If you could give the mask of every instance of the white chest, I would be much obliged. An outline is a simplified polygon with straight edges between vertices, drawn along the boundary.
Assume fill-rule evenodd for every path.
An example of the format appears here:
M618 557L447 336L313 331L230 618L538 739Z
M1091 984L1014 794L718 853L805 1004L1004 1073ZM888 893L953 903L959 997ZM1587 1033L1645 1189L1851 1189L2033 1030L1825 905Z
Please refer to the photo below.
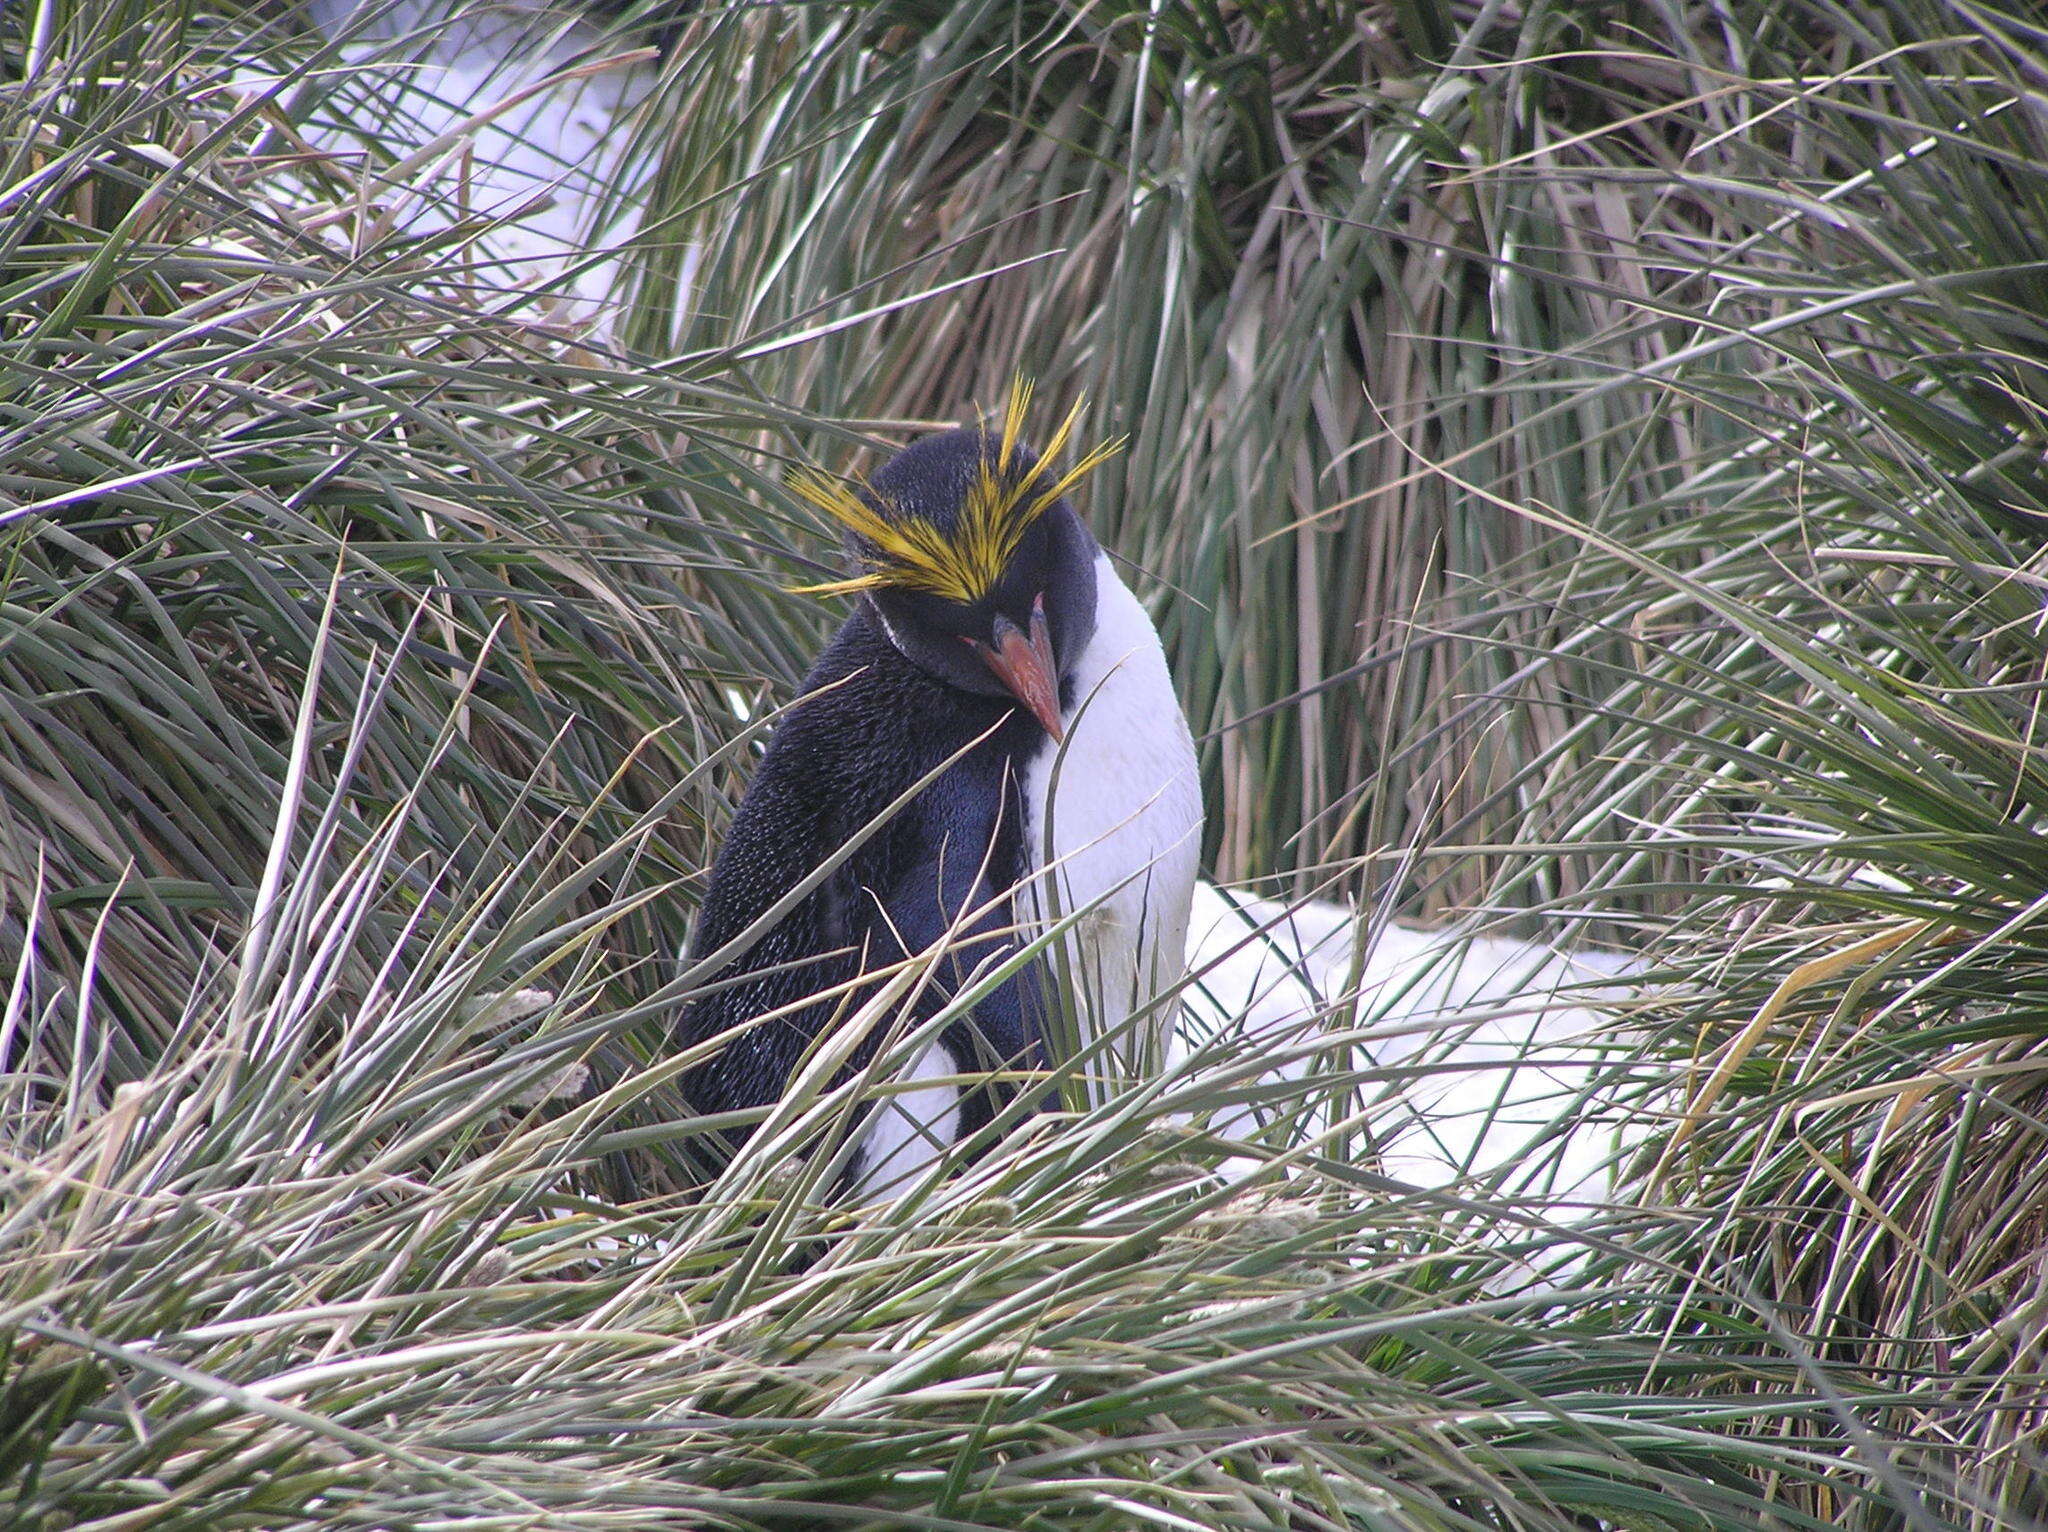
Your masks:
M1171 1007L1152 1003L1183 974L1189 911L1200 849L1203 816L1193 741L1170 680L1157 632L1106 556L1098 556L1096 632L1073 670L1073 705L1065 711L1066 743L1040 752L1027 767L1024 784L1032 876L1025 913L1041 920L1082 912L1071 937L1051 954L1057 1013L1049 1027L1074 1031L1051 1039L1057 1057L1099 1043L1105 1074L1136 1075L1156 1069Z
M1203 820L1194 749L1153 624L1104 556L1097 560L1097 626L1074 671L1074 706L1065 710L1065 744L1041 750L1026 768L1023 785L1029 865L1019 915L1027 925L1082 911L1069 935L1049 950L1048 1041L1055 1060L1077 1060L1102 1100L1116 1082L1155 1074L1162 1064L1178 1001L1157 999L1182 977ZM895 1194L915 1183L959 1130L959 1089L939 1081L974 1067L938 1042L913 1061L897 1091L874 1111L852 1179L863 1201Z

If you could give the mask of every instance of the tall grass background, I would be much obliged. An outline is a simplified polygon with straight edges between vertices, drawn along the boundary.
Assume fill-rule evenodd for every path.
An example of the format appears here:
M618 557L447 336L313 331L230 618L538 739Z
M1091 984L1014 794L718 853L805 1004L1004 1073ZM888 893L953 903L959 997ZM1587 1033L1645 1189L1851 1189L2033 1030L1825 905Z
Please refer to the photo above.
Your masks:
M2025 12L1960 3L1647 5L920 4L648 7L552 19L566 72L636 79L591 216L620 265L549 274L476 190L479 121L431 27L322 32L288 6L45 0L0 12L0 1466L0 1508L20 1527L2016 1528L2040 1524L2048 1224L2041 853L2048 38ZM1403 1072L1370 1064L1347 996L1328 1005L1329 1068L1269 1083L1245 1049L1028 1131L884 1208L826 1196L864 1080L810 1071L729 1165L701 1153L664 1023L705 973L679 960L705 869L760 739L838 612L785 589L834 555L779 481L789 460L846 465L995 400L1018 369L1129 447L1093 480L1087 514L1157 618L1201 749L1219 879L1630 954L1640 981L1524 1166L1592 1133L1614 1147L1610 1201L1562 1206L1531 1173L1418 1189L1382 1174L1370 1146ZM1245 1144L1203 1130L1218 1105L1267 1097L1280 1125Z

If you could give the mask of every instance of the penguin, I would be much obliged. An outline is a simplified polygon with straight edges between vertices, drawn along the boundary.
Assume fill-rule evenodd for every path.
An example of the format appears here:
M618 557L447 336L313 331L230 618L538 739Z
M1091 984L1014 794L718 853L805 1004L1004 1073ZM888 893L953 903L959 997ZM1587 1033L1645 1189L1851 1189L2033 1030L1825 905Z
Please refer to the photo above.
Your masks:
M777 1099L823 1030L851 1019L868 977L955 936L915 995L913 1017L926 1021L971 979L1012 958L1051 920L1074 916L1064 935L982 998L908 1066L907 1085L868 1111L842 1182L862 1201L899 1191L949 1146L987 1127L1014 1091L972 1077L1046 1067L1053 1026L1098 1077L1145 1068L1162 1056L1173 987L1181 977L1203 820L1194 746L1153 625L1067 497L1116 447L1097 448L1056 472L1080 411L1078 403L1037 454L1021 438L1031 389L1018 383L1000 422L920 438L860 482L799 470L791 490L840 526L860 572L807 590L857 598L775 729L715 859L689 948L695 962L732 943L922 780L932 779L685 1005L676 1032L686 1046L733 1034L683 1080L691 1105L704 1114L762 1107ZM851 1053L848 1072L870 1064L882 1038L870 1035Z

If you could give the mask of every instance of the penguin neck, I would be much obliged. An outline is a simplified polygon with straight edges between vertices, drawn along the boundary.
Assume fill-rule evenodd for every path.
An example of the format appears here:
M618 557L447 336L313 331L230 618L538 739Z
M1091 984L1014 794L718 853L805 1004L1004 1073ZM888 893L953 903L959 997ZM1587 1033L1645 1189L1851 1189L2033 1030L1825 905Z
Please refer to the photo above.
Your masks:
M1060 685L1062 721L1070 735L1079 726L1092 736L1087 744L1076 738L1068 748L1059 774L1079 773L1062 791L1063 798L1091 779L1077 760L1122 754L1118 747L1151 739L1174 744L1188 741L1187 727L1168 674L1157 630L1137 598L1121 580L1107 554L1098 552L1095 563L1095 622L1091 636L1064 671ZM1062 748L1041 731L1027 763L1038 769L1049 768ZM1122 796L1125 783L1105 782Z
M1029 866L1041 867L1056 859L1097 865L1082 883L1104 883L1120 865L1126 874L1140 870L1151 856L1198 854L1201 816L1192 739L1171 682L1158 634L1145 610L1119 578L1106 555L1098 555L1096 629L1062 681L1062 707L1067 741L1062 747L1040 732L1023 762Z

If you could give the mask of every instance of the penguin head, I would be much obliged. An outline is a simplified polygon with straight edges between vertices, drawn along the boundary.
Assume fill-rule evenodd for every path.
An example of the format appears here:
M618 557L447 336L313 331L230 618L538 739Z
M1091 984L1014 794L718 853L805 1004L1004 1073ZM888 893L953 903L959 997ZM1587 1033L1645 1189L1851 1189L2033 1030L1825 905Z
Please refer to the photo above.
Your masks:
M1056 741L1062 737L1060 688L1095 630L1097 544L1065 496L1068 490L1116 449L1099 447L1057 477L1046 468L1070 437L1079 406L1057 430L1042 458L1023 443L1019 434L1029 387L1015 388L1000 433L972 427L922 439L893 456L864 482L851 485L817 474L800 474L790 481L796 493L840 523L863 574L809 589L817 593L858 592L895 649L928 673L965 692L1015 698Z

